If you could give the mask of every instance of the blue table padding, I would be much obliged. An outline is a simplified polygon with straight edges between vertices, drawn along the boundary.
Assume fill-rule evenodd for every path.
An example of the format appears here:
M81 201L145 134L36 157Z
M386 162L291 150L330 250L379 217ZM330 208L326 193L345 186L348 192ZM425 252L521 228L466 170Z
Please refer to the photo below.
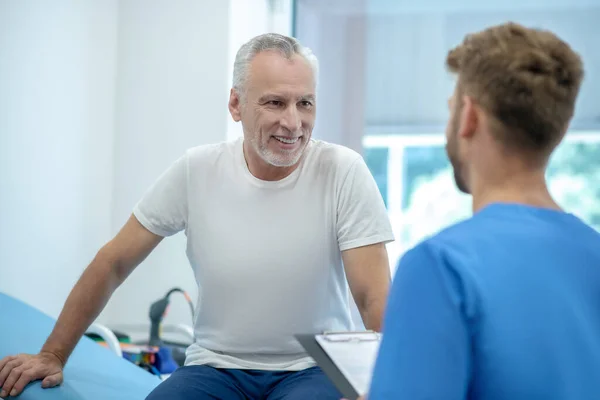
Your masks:
M160 379L128 361L120 357L86 337L82 337L67 363L63 373L64 381L62 385L48 389L41 388L41 380L28 385L18 399L25 400L138 400L142 400L160 383ZM6 356L21 353L38 353L54 326L56 320L28 305L0 292L0 314L2 322L0 329L0 360Z

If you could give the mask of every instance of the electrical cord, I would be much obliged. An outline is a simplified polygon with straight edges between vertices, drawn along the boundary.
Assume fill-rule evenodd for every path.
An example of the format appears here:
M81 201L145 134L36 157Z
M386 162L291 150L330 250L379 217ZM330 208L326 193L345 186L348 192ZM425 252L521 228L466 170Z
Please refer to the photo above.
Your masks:
M184 297L188 303L191 311L192 321L194 318L195 312L193 303L188 293L182 289L178 287L177 287L170 289L165 296L165 299L169 299L171 295L172 294L176 292L182 293Z

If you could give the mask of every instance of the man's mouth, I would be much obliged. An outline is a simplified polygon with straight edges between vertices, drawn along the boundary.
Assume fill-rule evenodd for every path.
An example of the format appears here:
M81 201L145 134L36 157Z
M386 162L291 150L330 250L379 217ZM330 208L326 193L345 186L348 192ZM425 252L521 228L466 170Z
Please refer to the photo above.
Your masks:
M275 139L285 144L293 144L297 142L300 138L301 137L292 137L294 138L278 136L273 136Z

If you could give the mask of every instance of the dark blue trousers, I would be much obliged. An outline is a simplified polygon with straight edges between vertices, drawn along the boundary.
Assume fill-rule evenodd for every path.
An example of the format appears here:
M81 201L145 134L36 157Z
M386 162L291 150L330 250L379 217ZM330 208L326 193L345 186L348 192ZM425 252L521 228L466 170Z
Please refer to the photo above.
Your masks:
M318 367L311 368L297 372L277 371L265 371L230 369L218 369L206 366L187 366L179 368L166 380L157 386L149 395L146 400L203 400L207 399L232 400L339 400L343 397Z

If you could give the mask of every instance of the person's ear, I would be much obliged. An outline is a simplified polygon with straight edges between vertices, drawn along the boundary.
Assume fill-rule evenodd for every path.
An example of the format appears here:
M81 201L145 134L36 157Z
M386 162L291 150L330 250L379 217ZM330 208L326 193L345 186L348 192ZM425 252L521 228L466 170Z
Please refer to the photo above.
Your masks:
M461 112L459 117L460 121L459 127L458 136L464 138L470 138L474 135L478 128L479 122L478 107L471 97L465 95L462 99L462 107Z
M241 100L239 95L236 90L232 88L230 91L230 96L229 100L228 105L229 110L232 117L235 122L239 122L241 119Z

